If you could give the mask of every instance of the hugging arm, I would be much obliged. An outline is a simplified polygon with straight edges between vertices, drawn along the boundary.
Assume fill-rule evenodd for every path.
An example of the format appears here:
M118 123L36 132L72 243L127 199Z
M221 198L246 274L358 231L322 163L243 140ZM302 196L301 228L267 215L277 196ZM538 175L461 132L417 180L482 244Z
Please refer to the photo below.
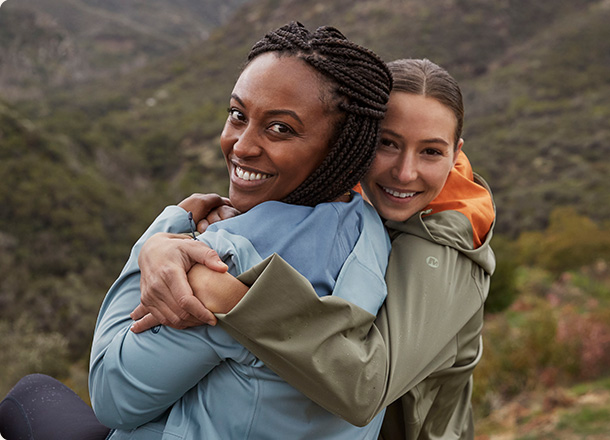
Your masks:
M380 411L438 369L452 364L457 356L456 335L460 330L482 306L488 276L481 270L473 277L473 262L456 251L414 236L403 234L394 240L387 273L388 297L377 318L336 296L318 298L306 279L279 258L275 258L241 275L239 279L250 286L248 293L227 315L217 315L221 326L280 376L323 407L356 425L365 425ZM429 274L430 268L420 256L432 251L446 267L442 273ZM409 250L418 248L417 255ZM339 282L334 291L342 288Z
M481 308L489 279L485 271L457 251L409 234L401 234L394 240L387 273L388 296L377 317L337 296L346 288L345 277L339 277L333 296L319 298L308 281L277 255L271 257L234 279L228 274L219 274L198 266L199 275L190 278L198 285L194 289L204 303L215 297L222 303L231 291L226 314L218 313L219 325L285 380L323 407L356 425L365 425L381 410L410 390L436 370L455 361L457 354L456 335ZM430 268L421 255L436 254L445 267L444 271L423 276ZM418 249L417 256L413 254L412 249ZM478 358L476 350L471 357Z
M129 259L121 274L109 291L101 307L97 322L92 346L89 383L92 405L99 420L108 427L130 429L152 420L160 415L226 357L222 350L226 343L223 339L228 336L219 328L211 327L199 327L182 331L161 326L139 335L130 331L132 321L129 314L140 301L140 274L137 261L142 244L155 233L161 231L180 232L189 227L185 210L174 206L166 209L155 221L133 248Z
M178 328L192 327L203 323L213 325L217 322L215 316L195 298L188 282L186 274L195 263L202 263L220 273L226 272L227 267L218 257L214 250L195 240L191 240L185 235L156 234L148 239L143 245L139 260L141 268L141 301L130 315L135 321L133 331L140 332L160 324ZM202 194L196 193L183 200L178 206L191 213L193 221L183 225L182 234L190 230L194 235L194 227L201 233L213 222L236 216L240 213L231 206L229 200L214 194ZM173 246L165 246L161 252L154 251L167 240L173 241ZM147 270L154 267L154 274ZM155 261L154 256L163 256ZM158 277L158 273L165 276Z

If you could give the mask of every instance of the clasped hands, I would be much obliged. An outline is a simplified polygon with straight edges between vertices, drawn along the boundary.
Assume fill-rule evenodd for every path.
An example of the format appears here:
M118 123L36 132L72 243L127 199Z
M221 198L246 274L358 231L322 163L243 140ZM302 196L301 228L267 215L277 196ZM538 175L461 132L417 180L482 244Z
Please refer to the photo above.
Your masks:
M179 329L205 324L214 325L218 322L214 313L228 313L247 291L247 287L227 272L227 266L218 256L216 252L205 244L186 235L165 233L157 233L147 240L141 250L138 261L141 272L141 296L140 303L130 315L133 320L132 331L139 333L160 324ZM232 207L228 199L215 194L193 194L177 205L192 213L197 231L204 232L209 225L218 221L239 215L239 211Z

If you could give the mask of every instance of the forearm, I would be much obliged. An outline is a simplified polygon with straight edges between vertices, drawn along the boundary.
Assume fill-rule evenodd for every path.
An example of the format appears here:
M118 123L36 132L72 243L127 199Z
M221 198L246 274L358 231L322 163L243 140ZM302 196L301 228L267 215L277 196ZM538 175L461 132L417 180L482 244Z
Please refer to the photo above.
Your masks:
M228 313L242 298L248 290L248 287L232 275L227 272L222 273L208 269L207 267L201 264L195 264L188 273L188 280L194 294L202 303L207 309L214 313ZM213 286L214 295L210 294L209 286Z
M162 369L158 370L159 365L178 358L159 351L160 346L153 349L149 332L139 335L129 331L131 324L128 313L139 300L139 274L135 273L128 276L123 276L113 285L106 298L103 309L100 314L92 348L89 384L92 405L98 418L101 422L110 427L128 429L133 428L151 420L158 416L180 397L178 384L170 382L172 379L183 380L184 375L173 375L174 377L164 378ZM176 366L164 365L168 370L174 372Z

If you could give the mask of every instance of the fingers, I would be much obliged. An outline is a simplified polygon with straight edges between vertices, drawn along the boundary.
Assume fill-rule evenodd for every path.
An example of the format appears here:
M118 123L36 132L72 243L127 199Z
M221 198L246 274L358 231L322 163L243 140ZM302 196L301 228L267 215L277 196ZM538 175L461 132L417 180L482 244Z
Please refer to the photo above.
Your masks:
M186 311L193 317L198 326L202 323L213 326L217 324L217 319L214 314L205 307L201 302L201 301L194 296L187 297L183 297L179 302L182 309Z
M221 260L216 251L203 242L196 240L191 240L187 243L183 243L182 250L182 254L185 262L182 267L188 267L189 270L195 263L200 263L217 272L226 272L228 268L226 264Z
M190 211L193 215L193 219L197 225L202 219L206 218L211 211L219 207L230 203L227 198L222 197L216 194L205 194L195 193L178 204L181 207L187 211Z
M192 296L192 292L188 283L186 276L186 271L178 265L162 266L158 270L148 271L147 277L142 276L141 281L141 302L146 308L160 323L174 328L181 329L194 325L193 318L190 313L181 307L181 298L185 297Z
M140 333L150 329L161 324L152 314L146 314L138 319L132 324L131 330L135 333Z
M178 246L179 256L178 261L157 261L154 266L148 266L142 269L142 275L140 279L141 301L143 305L161 324L178 329L182 329L205 324L216 325L216 317L198 300L193 296L193 292L188 282L187 273L195 261L193 257L204 261L212 266L213 270L223 272L227 271L227 266L219 259L217 254L204 243L193 240L174 240L165 243L174 247ZM155 263L152 258L142 260Z
M197 263L201 263L213 271L223 273L229 268L218 256L216 252L204 243L197 240L192 240L182 235L159 233L149 238L142 248L138 260L141 272L140 284L141 290L141 303L132 313L133 319L138 320L134 324L134 331L141 331L160 324L179 329L205 324L216 325L217 319L193 293L187 277L187 272ZM213 208L214 214L209 218L219 219L228 218L237 214L235 209L225 204L228 200L214 194L196 194L182 201L186 209L192 210Z
M142 318L148 314L148 312L145 306L144 306L140 303L134 310L130 315L131 319L135 320L134 321L138 320Z
M238 210L230 206L223 205L211 211L206 218L210 224L212 224L218 221L234 217L240 214Z
M167 282L166 287L171 296L168 297L164 296L164 302L155 301L155 305L158 309L158 314L163 316L168 322L163 324L176 328L185 328L205 324L212 325L216 325L216 318L194 295L185 272L182 272L166 278Z
M212 248L207 247L204 252L203 257L200 262L207 267L217 272L223 273L228 270L228 266L221 260L216 252Z
M210 213L204 219L197 223L197 229L201 234L206 230L208 226L216 222L230 218L240 215L241 212L229 205L222 205L210 211Z
M197 223L197 224L196 228L199 233L201 233L205 232L210 224L207 219L204 219Z

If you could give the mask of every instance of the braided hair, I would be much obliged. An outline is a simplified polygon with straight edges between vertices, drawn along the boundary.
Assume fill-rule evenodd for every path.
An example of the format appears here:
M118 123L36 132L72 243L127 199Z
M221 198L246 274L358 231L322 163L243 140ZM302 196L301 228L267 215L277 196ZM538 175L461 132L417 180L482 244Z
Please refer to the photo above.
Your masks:
M276 52L278 56L294 56L304 61L330 81L339 112L344 115L337 126L334 141L327 156L316 170L292 192L284 198L283 202L310 206L334 200L356 185L364 175L373 161L377 144L380 123L384 116L392 84L392 76L384 62L373 52L348 40L341 32L331 26L320 27L313 33L297 22L292 22L269 33L254 45L248 56L247 63L263 53Z

